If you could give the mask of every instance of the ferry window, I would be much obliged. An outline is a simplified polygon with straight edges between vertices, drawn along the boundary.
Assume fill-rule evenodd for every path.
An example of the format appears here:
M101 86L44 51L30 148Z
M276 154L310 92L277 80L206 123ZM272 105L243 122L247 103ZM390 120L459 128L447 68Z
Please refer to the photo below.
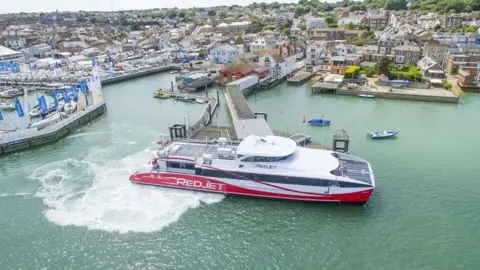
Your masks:
M177 162L167 162L167 167L172 168L180 168L180 164Z
M190 170L194 170L195 168L196 167L192 164L187 163L185 167L186 167L186 169Z
M253 157L250 157L243 159L242 162L254 162L254 158Z

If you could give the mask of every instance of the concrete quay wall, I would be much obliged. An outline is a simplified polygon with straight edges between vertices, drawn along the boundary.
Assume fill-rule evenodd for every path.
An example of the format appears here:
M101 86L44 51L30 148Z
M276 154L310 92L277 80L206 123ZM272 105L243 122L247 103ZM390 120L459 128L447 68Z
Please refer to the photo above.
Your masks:
M55 142L73 132L85 124L101 115L107 111L106 102L102 102L100 103L89 107L84 111L80 111L68 118L56 124L41 130L26 130L0 135L0 155L3 155L20 151L34 147L43 145Z
M459 102L459 97L454 97L431 95L419 95L402 93L388 92L367 91L363 91L344 89L337 89L335 94L342 95L346 95L355 96L360 94L369 95L373 95L377 98L399 99L406 100L423 101L434 102L457 103Z
M154 74L172 70L180 70L180 67L171 65L167 66L157 67L152 69L139 71L139 72L132 73L105 79L101 82L103 86L112 84L117 83L128 80L142 77Z

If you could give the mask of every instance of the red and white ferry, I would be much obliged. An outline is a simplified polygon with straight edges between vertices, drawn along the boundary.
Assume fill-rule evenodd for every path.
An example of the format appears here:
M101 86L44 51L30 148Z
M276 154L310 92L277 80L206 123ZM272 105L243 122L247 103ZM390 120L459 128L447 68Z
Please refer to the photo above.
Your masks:
M130 181L135 183L226 194L232 194L272 198L311 201L349 203L366 203L375 187L374 176L370 164L363 159L347 154L317 149L311 149L298 146L294 140L288 138L276 136L262 136L250 135L239 142L220 138L214 141L189 141L175 140L165 143L158 152L158 157L153 158L151 171L137 172L130 176Z

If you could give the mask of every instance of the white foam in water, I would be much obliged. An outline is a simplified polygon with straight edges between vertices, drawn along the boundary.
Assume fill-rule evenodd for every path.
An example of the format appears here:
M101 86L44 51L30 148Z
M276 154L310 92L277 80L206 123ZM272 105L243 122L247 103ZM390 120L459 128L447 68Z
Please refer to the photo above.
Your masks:
M9 194L3 193L5 194L0 194L0 197L17 196L25 196L23 197L30 195L30 193L26 192L20 192L18 193L13 194Z
M142 167L148 167L148 162L153 156L153 151L144 151L117 161L112 161L103 166L93 163L71 159L51 163L41 167L32 174L32 178L37 179L41 184L36 196L42 198L48 208L45 212L46 219L63 226L71 225L109 231L128 232L150 232L159 230L178 220L180 216L189 209L200 206L202 202L209 204L221 201L225 196L221 195L130 184L128 179L131 173Z

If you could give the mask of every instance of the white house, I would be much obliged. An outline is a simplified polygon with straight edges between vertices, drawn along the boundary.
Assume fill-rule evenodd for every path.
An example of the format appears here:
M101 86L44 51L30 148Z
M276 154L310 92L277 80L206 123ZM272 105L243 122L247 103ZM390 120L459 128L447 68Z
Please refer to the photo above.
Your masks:
M325 18L308 18L306 19L307 23L307 31L313 28L325 28L326 23L325 22Z
M228 45L223 45L213 48L210 52L210 60L215 63L220 64L218 63L225 64L231 62L235 60L239 59L238 52L238 48L234 46Z
M275 79L280 79L285 77L293 72L295 68L296 58L296 51L294 45L286 45L277 49L261 50L259 57L259 64L270 70L269 71L269 77Z
M250 44L250 52L257 54L262 50L275 48L277 40L271 36L265 36L263 37L259 37L257 40Z

